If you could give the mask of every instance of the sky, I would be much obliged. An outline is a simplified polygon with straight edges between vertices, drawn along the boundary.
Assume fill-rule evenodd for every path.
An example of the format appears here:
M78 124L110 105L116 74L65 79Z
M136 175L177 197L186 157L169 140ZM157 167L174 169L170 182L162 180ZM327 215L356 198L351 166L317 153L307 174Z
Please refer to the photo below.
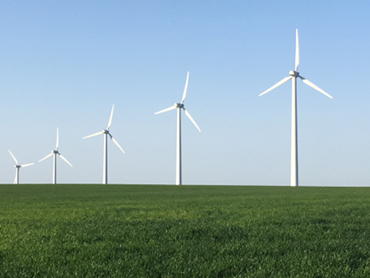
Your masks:
M176 110L154 116L154 113L181 101L187 71L190 75L185 106L200 127L201 132L182 114L183 184L196 185L289 185L290 179L291 81L263 96L258 95L294 71L295 33L299 29L300 58L299 73L334 97L328 98L298 80L298 138L299 184L309 186L370 186L370 81L369 76L370 50L370 1L220 1L216 0L160 1L98 1L94 0L36 1L1 0L0 5L0 171L0 183L12 183L15 175L14 162L8 151L12 152L20 164L36 163L29 167L20 169L20 183L52 183L52 158L38 162L55 148L57 127L60 134L59 152L73 164L73 168L58 158L58 183L101 183L103 166L103 136L81 139L85 136L106 129L113 103L115 108L110 131L124 150L125 155L110 141L108 147L109 183L132 184L174 184L176 153Z

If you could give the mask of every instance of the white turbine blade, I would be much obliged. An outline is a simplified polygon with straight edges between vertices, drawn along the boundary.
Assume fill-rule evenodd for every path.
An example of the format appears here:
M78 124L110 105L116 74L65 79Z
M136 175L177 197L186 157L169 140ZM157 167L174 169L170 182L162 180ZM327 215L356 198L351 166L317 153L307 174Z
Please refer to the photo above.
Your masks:
M16 184L17 180L17 170L18 172L17 168L16 171L15 178L13 183Z
M112 140L123 153L125 153L123 149L122 148L110 133L109 134L109 135Z
M158 114L173 110L177 108L175 105L170 107L155 113L156 114Z
M189 73L188 71L187 76L186 82L185 86L182 99L181 103L183 104L186 97L187 89L188 87Z
M288 76L290 77L287 77L277 83L265 91L258 96L261 96L269 92L279 86L285 83L291 79L292 77L293 76Z
M83 137L82 139L84 139L96 136L103 134L104 134L104 131L100 131L102 132L98 132L88 136Z
M311 87L320 92L326 96L332 99L332 96L331 96L320 88L308 80L301 76L298 77L301 78L304 83Z
M194 120L191 116L189 112L184 108L183 108L186 115L191 121L199 131L200 133L201 131L200 129Z
M20 166L22 167L27 167L35 164L33 163L29 163L31 164L26 164Z
M56 150L58 150L59 144L59 130L57 127L57 133L56 146Z
M68 164L72 167L73 167L71 163L67 161L67 159L59 153L58 153L60 157L61 158Z
M11 152L12 151L8 150L11 155L13 158L16 164L17 166L18 164L18 162L15 157Z
M40 162L44 160L53 155L53 152L51 153L45 157L38 161Z
M296 29L296 50L295 65L295 71L299 70L298 69L299 63L299 46L298 33L298 29Z
M112 122L113 113L114 109L114 105L113 104L111 113L107 128L108 131L110 127Z

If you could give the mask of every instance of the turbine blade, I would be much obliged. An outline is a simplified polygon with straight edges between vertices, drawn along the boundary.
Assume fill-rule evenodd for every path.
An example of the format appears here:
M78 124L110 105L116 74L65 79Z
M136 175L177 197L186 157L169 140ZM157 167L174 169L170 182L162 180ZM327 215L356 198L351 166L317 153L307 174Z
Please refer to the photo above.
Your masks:
M182 99L181 104L183 104L186 97L186 96L188 85L189 76L189 72L188 71L187 76L185 86Z
M22 167L27 167L33 165L34 165L34 163L30 163L30 164L19 165Z
M299 63L299 46L298 33L298 29L296 29L296 50L295 65L295 71L299 70L298 69Z
M173 110L177 108L175 105L170 107L155 113L156 114L158 114Z
M12 151L8 150L11 155L13 158L16 164L17 166L18 164L18 162L15 157L11 152Z
M183 107L186 116L187 116L199 131L200 133L201 131L200 129L194 120L191 116L189 112L184 108Z
M288 76L290 77L287 77L283 79L268 89L259 95L260 96L261 96L269 92L274 89L290 80L292 77L293 76Z
M103 134L104 134L104 131L100 131L102 132L98 132L88 136L83 137L82 139L84 139L96 136Z
M15 178L13 183L16 184L17 180L17 173L18 169L16 169L16 171Z
M45 157L38 161L40 162L44 160L53 155L53 152L51 153Z
M67 159L59 153L58 153L60 157L61 158L68 164L72 167L73 167L71 163L67 161Z
M122 148L110 133L109 134L109 135L112 140L123 153L125 153L123 149Z
M114 105L113 104L111 113L107 128L108 131L110 127L112 122L113 113L114 109Z
M323 90L308 80L301 76L298 77L301 78L304 83L311 87L320 92L326 96L332 99L332 96L331 96Z
M56 146L56 150L58 150L59 144L59 130L57 127L57 133Z

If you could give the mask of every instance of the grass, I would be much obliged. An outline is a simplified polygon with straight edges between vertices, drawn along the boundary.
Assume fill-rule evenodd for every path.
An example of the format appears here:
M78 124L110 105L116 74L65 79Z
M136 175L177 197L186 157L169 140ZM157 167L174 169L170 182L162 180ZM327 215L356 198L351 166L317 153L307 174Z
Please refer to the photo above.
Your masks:
M196 186L119 185L0 185L0 277L370 277L370 188L322 188Z

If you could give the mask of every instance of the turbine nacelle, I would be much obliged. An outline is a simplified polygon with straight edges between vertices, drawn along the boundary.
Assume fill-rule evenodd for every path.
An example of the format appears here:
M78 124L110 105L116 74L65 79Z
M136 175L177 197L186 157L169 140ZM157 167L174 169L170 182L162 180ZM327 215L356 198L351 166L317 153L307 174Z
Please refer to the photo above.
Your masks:
M173 105L177 108L184 108L184 104L180 103L176 103Z
M290 70L289 75L293 77L298 77L299 76L299 72L295 71L291 71Z

